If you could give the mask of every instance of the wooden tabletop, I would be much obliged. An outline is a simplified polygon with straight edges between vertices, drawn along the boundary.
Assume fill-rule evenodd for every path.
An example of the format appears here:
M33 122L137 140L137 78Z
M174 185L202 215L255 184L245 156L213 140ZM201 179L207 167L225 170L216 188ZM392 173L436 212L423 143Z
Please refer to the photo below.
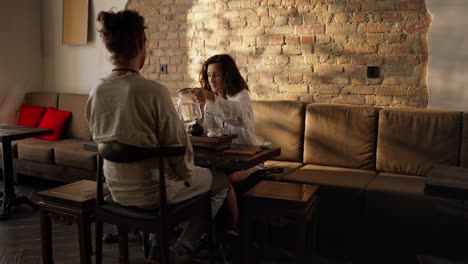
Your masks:
M281 154L281 149L278 147L262 148L258 146L232 145L230 149L217 151L216 150L200 148L194 148L194 162L196 166L229 171L236 171L250 168L260 164ZM90 142L83 145L83 150L93 151L97 152L97 144L94 142ZM256 148L254 152L254 148Z
M269 181L261 181L246 193L244 195L248 197L254 197L270 199L277 200L286 200L294 202L306 203L315 195L318 189L318 185L313 185L294 183L279 182Z
M95 181L85 180L81 180L76 182L64 185L46 190L38 192L38 196L42 198L45 201L59 202L61 203L78 205L87 203L95 200L96 190L97 189ZM106 194L108 193L107 188L105 188L104 193Z
M0 125L0 142L4 142L2 141L7 140L11 141L32 137L40 136L49 135L53 133L53 129L47 129L32 127L27 127L15 125L1 124Z

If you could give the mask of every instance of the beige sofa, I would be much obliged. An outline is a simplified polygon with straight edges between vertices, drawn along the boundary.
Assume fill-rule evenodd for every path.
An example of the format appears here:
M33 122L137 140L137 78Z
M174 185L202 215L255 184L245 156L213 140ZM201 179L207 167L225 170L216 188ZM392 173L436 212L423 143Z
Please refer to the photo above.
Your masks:
M92 141L89 130L84 114L85 106L88 96L83 94L51 93L32 92L25 95L24 103L31 105L48 106L72 112L71 118L60 140L56 141L49 141L33 138L26 139L17 141L13 141L14 170L17 178L26 175L53 180L61 182L73 182L82 179L95 179L96 161L96 153L83 150L83 143Z
M256 101L254 105L257 135L260 141L271 141L282 148L282 155L267 163L267 167L283 167L287 173L277 176L279 180L320 185L319 200L318 246L322 253L338 254L373 253L378 254L401 252L457 256L466 254L467 224L463 225L463 213L453 200L424 196L425 176L434 164L468 167L468 113L414 109L380 109L375 107L325 104L305 104L294 101Z
M367 254L386 248L392 250L407 250L413 253L428 253L438 255L453 255L466 252L464 247L468 232L454 200L424 196L424 185L427 173L434 164L468 167L468 113L413 109L383 109L365 106L322 104L310 104L298 101L253 101L257 135L260 142L270 141L283 150L281 155L266 163L267 168L279 167L284 169L284 173L276 175L277 180L314 184L320 185L319 196L319 249L346 253L363 251ZM29 139L14 142L14 165L16 173L65 182L95 178L96 153L83 150L83 143L91 141L90 134L84 115L87 95L47 93L30 93L25 96L25 103L34 105L51 106L72 112L72 118L62 138L57 142Z

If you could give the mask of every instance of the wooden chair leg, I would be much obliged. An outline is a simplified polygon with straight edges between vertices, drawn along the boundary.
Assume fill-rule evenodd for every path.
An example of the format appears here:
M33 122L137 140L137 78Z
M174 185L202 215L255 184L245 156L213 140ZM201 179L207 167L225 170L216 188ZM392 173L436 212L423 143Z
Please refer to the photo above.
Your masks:
M41 207L40 214L41 238L42 252L42 257L43 263L53 263L52 239L51 224L51 220L46 214L45 210Z
M150 253L151 245L149 239L149 233L145 232L143 232L143 247L145 258L148 258Z
M79 241L80 257L80 263L83 264L91 264L91 259L92 249L90 233L90 222L87 216L87 215L82 213L79 217L78 224Z
M95 222L95 245L96 249L95 258L96 264L102 264L103 243L103 223L100 221L96 219Z
M129 264L129 258L128 239L128 229L119 226L118 228L119 246L119 263L122 264Z

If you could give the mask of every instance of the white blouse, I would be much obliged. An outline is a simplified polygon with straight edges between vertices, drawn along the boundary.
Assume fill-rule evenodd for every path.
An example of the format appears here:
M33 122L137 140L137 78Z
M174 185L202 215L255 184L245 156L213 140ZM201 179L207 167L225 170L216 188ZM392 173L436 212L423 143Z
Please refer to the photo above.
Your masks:
M212 102L206 101L204 108L204 117L203 126L206 130L209 128L221 128L224 135L232 135L236 134L237 138L233 139L233 144L257 145L257 142L255 134L255 128L253 108L249 93L245 89L233 96L227 96L227 99L215 95L215 100Z

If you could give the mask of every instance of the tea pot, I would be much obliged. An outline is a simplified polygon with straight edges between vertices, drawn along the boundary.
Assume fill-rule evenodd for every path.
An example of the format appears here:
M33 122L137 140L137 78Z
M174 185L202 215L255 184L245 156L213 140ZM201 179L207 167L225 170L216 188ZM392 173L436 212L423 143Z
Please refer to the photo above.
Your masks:
M201 119L202 115L200 104L196 98L192 93L192 88L184 88L178 91L178 99L177 106L181 119L186 123L191 123L189 133L196 136L201 136L203 133L203 127L195 121Z

